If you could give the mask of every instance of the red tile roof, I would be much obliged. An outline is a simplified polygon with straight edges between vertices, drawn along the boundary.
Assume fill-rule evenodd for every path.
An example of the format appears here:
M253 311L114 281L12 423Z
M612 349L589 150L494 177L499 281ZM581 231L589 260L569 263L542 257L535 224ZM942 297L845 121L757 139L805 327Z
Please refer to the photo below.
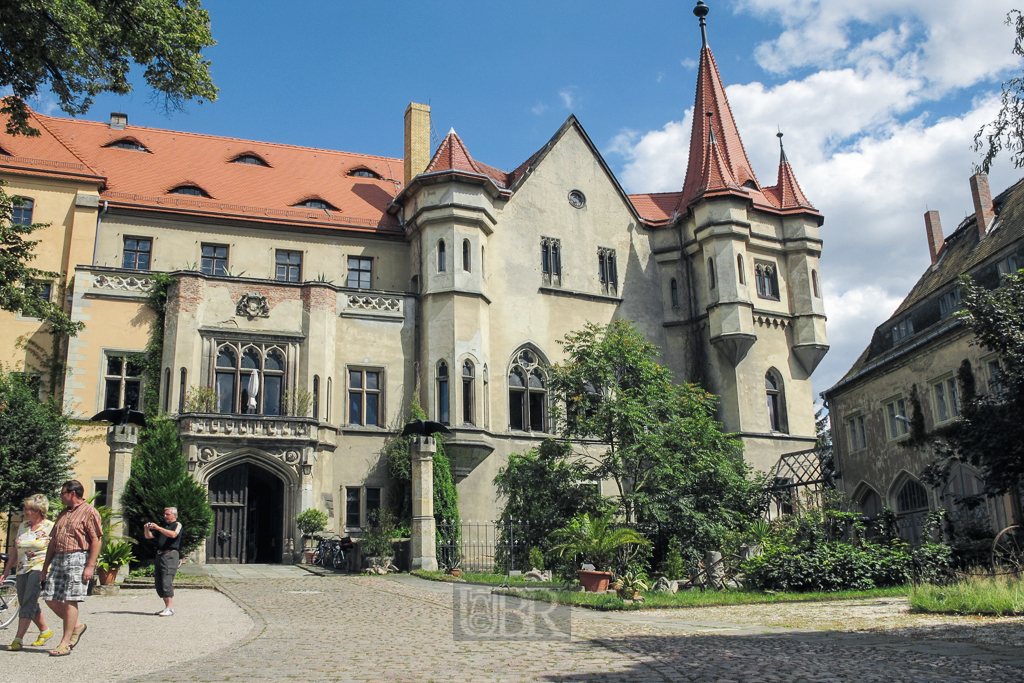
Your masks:
M676 217L676 210L679 205L682 196L681 192L637 194L627 195L641 218L650 224L657 225L670 223Z
M511 179L519 170L510 174L473 159L462 140L455 131L451 130L441 143L424 172L429 173L448 171L454 171L486 176L492 179L500 189L507 190L511 184Z
M398 159L134 126L116 131L104 123L32 115L44 135L33 138L0 134L0 147L14 155L64 164L77 163L106 179L100 198L118 206L245 219L275 223L312 224L332 228L398 232L397 220L385 210L399 190L403 161ZM338 208L331 212L316 209L292 208L297 203L314 196ZM195 185L210 195L210 199L167 193L180 185ZM239 155L253 153L268 162L268 167L231 162ZM108 146L122 139L137 141L149 151L136 151ZM365 167L381 175L383 179L348 176L350 171ZM0 157L2 166L15 166L7 159Z
M783 153L779 167L777 184L772 187L763 189L763 193L779 208L784 210L798 208L814 209L813 205L807 199L800 187L790 164Z

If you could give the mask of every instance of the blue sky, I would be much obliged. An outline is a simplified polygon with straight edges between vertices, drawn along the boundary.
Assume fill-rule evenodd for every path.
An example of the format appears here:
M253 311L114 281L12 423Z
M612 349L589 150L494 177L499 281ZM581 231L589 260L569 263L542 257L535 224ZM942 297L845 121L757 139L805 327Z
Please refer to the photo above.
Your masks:
M402 152L402 115L409 101L430 102L438 135L455 127L475 158L503 169L513 169L545 143L570 113L575 113L629 192L677 190L683 182L700 37L691 1L514 1L297 2L286 8L280 2L207 0L217 45L208 51L220 96L216 103L194 104L169 116L154 107L145 88L125 97L101 96L86 118L104 121L111 111L127 111L133 124L399 157ZM939 208L947 236L970 209L971 139L976 129L994 116L999 83L1022 65L1011 53L1013 34L1002 22L1012 5L1008 0L709 0L709 36L746 148L760 180L772 185L777 164L776 126L784 130L787 152L807 196L824 213L822 270L831 350L814 376L815 392L835 384L866 346L873 328L888 317L929 263L922 213ZM990 174L994 193L1022 176L1003 159ZM46 95L32 105L57 115Z

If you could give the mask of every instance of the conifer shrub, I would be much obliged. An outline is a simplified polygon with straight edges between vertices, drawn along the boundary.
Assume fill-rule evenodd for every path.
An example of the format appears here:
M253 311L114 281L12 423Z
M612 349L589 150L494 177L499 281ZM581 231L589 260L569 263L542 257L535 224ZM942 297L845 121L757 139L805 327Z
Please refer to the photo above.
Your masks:
M185 555L199 547L212 531L213 513L208 501L207 493L188 471L175 423L169 420L151 418L142 432L132 460L132 471L121 499L122 508L129 535L140 541L135 553L143 560L155 557L156 543L144 541L143 524L147 522L163 523L164 508L171 506L178 508L178 520L182 525L181 555Z

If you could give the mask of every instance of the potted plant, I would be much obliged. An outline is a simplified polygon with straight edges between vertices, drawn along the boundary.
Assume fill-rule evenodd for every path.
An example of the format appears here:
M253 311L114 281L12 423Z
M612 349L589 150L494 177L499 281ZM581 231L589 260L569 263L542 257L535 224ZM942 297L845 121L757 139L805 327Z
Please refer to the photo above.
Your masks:
M639 592L650 590L645 574L631 571L627 571L615 579L613 586L621 600L635 600L642 599Z
M323 531L326 526L328 519L327 514L317 509L310 508L305 510L296 517L296 523L300 532L303 536L304 542L304 552L306 564L310 564L315 550L312 546L312 539L314 535Z
M373 511L369 516L368 525L359 543L360 550L366 566L378 569L385 569L392 564L394 559L393 540L397 527L394 516L387 510Z
M594 570L580 570L576 574L587 592L601 592L607 590L612 577L612 566L616 552L625 545L649 545L650 543L644 536L629 528L611 526L615 509L609 509L605 513L592 516L587 513L575 516L565 527L552 533L552 539L556 544L551 550L560 557L571 556L581 557L583 563L593 565Z
M119 568L136 559L133 555L131 544L127 541L109 541L104 545L97 562L97 572L100 585L109 585L115 581Z

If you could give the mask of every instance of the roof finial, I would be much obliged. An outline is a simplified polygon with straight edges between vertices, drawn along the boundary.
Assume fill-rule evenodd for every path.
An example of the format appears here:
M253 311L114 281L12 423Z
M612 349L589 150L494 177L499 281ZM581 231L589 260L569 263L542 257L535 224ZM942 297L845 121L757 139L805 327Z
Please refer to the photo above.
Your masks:
M780 164L788 162L784 149L783 144L783 134L780 129L776 136L779 140L780 144Z
M702 48L706 48L708 44L706 28L706 22L705 18L709 12L709 9L702 0L698 0L697 4L693 11L694 15L698 17L701 32L702 42Z

